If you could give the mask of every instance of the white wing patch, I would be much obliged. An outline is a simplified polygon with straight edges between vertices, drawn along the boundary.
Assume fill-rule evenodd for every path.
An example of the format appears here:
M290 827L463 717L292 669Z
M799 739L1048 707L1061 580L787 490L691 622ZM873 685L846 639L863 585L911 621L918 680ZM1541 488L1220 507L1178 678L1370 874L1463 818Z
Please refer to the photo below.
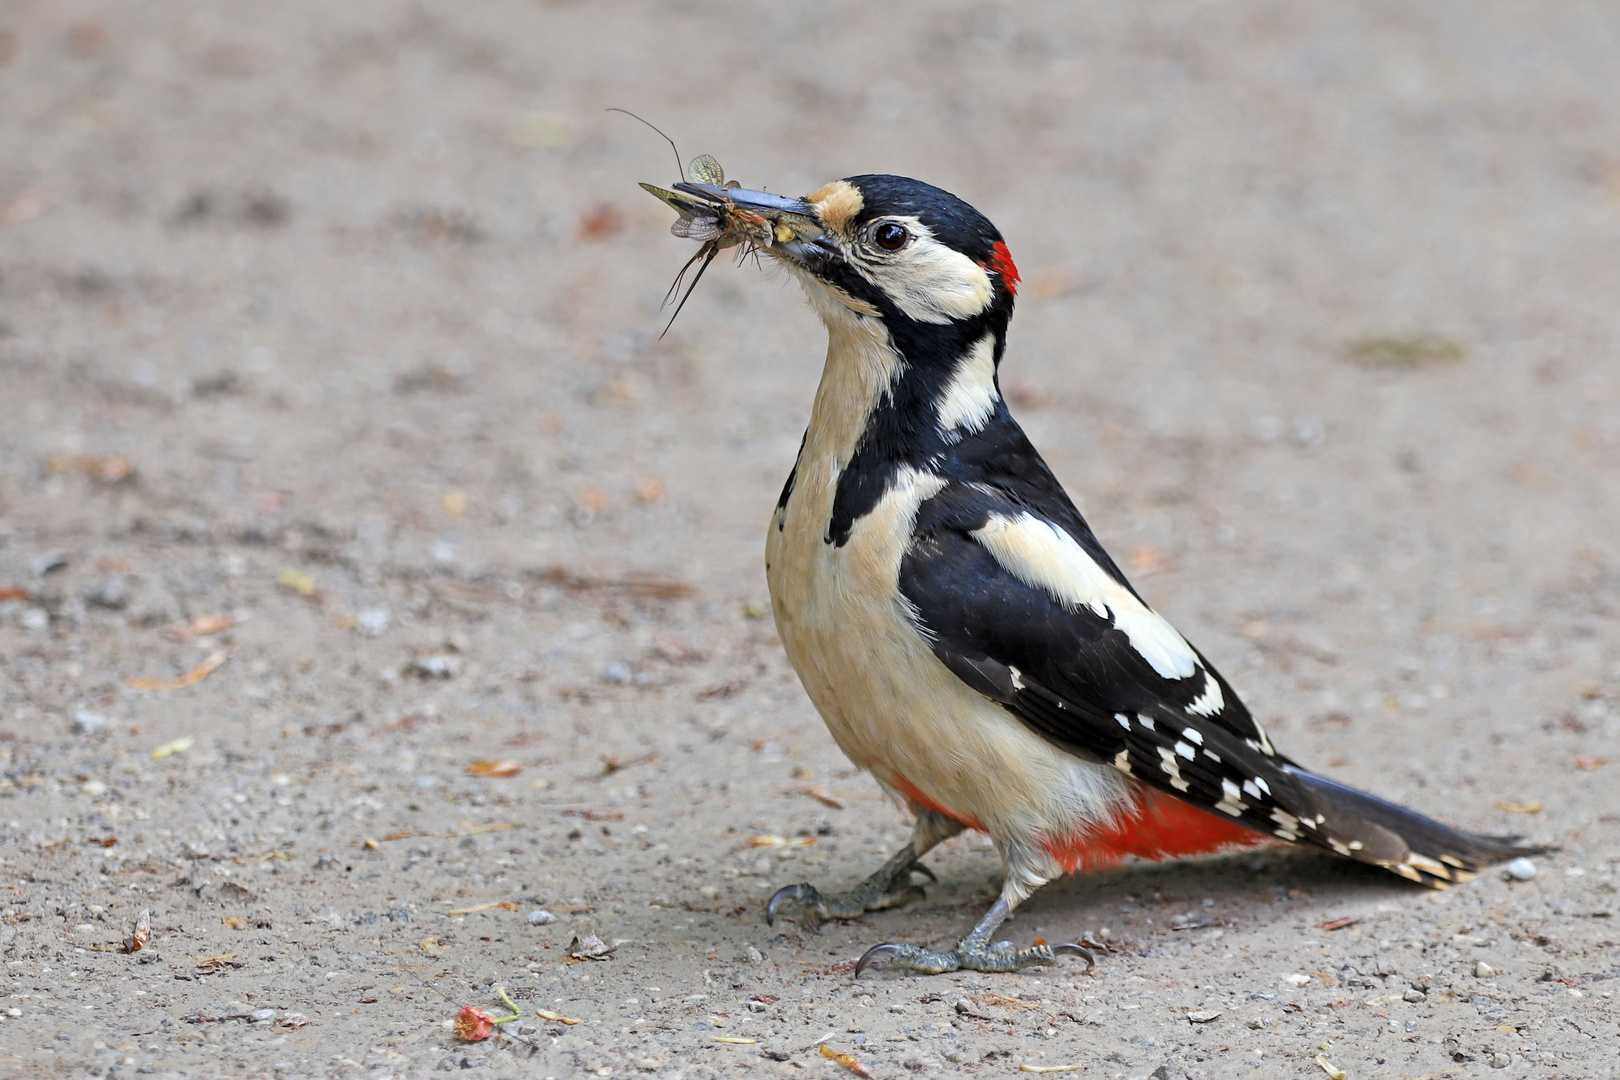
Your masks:
M1222 711L1224 707L1224 697L1219 682L1206 670L1204 690L1186 709L1187 713L1211 717Z
M1045 589L1060 601L1074 608L1087 607L1100 618L1110 618L1115 628L1126 635L1132 647L1165 679L1188 679L1200 669L1193 649L1167 621L1140 601L1104 571L1067 533L1027 512L1012 517L993 514L987 524L972 534L1004 568L1028 584Z
M971 433L981 430L995 411L999 398L995 383L994 353L996 340L993 334L987 334L978 340L959 362L938 406L938 421L943 431Z

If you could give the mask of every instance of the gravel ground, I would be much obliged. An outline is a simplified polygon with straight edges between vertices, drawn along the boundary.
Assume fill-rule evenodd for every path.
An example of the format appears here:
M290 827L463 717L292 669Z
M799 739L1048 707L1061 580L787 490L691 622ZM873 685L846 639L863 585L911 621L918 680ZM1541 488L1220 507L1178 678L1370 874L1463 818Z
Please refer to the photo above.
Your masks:
M412 1076L474 1068L509 1077L845 1075L822 1043L881 1079L1071 1065L1100 1077L1596 1077L1615 1067L1620 803L1620 9L1602 4L1378 3L748 5L739 3L109 4L13 0L0 9L0 591L0 1072L18 1076ZM789 882L852 883L899 843L907 824L837 753L787 667L766 612L761 536L807 415L823 338L794 289L751 268L715 267L666 338L657 304L689 246L633 182L674 179L665 144L607 106L638 110L751 184L795 192L855 171L902 171L958 191L1001 225L1026 277L1003 382L1018 415L1146 595L1220 666L1292 756L1462 825L1561 845L1527 881L1494 874L1442 895L1312 854L1278 851L1119 871L1052 885L1021 910L1009 936L1108 940L1102 961L1016 976L850 977L850 960L878 940L951 941L992 897L998 863L978 837L942 848L927 902L810 934L761 919L768 890ZM458 1043L446 1023L465 1004L499 1010L498 985L525 1010L512 1039ZM569 943L594 932L610 957L570 962ZM121 951L143 909L152 921L144 949Z

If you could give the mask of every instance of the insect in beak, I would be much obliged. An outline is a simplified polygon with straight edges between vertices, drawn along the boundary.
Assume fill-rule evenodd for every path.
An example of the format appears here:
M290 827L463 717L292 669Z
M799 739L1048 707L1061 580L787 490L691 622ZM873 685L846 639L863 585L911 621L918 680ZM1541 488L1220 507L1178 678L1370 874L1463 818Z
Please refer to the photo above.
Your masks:
M682 268L665 299L665 305L678 292L688 270L697 263L698 271L680 298L664 332L668 330L710 264L722 250L745 244L744 254L757 250L777 251L802 261L817 253L824 255L830 245L815 217L815 207L803 200L742 188L737 180L727 181L720 163L711 155L699 155L686 169L692 180L683 179L670 190L642 182L641 187L677 212L678 218L671 226L673 236L699 241L703 246Z

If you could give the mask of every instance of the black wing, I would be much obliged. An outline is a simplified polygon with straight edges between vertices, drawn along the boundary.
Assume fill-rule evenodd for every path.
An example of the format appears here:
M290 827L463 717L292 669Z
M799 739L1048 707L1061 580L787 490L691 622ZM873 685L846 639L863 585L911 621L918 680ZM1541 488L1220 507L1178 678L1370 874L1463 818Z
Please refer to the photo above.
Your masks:
M1426 884L1445 884L1513 850L1508 840L1471 836L1309 773L1278 753L1230 687L1201 655L1187 645L1186 675L1169 674L1122 626L1133 599L1117 595L1119 610L1065 601L1053 588L1031 582L1028 568L985 539L999 523L1022 521L1029 536L1031 518L1067 537L1092 566L1080 564L1081 576L1095 583L1100 572L1128 592L1129 587L1053 480L1047 490L1014 493L986 483L952 483L920 507L912 544L900 567L899 586L939 659L968 685L1001 704L1050 741L1078 755L1110 765L1171 795L1261 832L1383 866ZM1059 492L1054 514L1050 493Z

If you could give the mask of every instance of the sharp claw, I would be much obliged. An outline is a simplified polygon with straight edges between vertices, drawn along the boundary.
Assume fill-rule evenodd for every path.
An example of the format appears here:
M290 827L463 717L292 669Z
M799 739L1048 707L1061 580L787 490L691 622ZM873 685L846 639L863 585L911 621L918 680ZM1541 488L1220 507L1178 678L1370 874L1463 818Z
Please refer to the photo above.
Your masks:
M768 901L766 912L767 925L772 927L781 906L790 901L803 903L807 909L821 898L815 888L807 883L801 883L780 888Z
M1075 943L1063 943L1050 946L1054 957L1065 955L1075 955L1081 957L1087 962L1088 970L1096 966L1095 956L1090 949Z
M909 871L919 873L923 875L931 882L938 884L938 879L934 872L927 866L920 862L915 862L910 866Z
M865 969L878 958L888 956L896 956L905 949L903 945L890 943L873 946L864 953L857 962L854 971L854 977L858 978Z

